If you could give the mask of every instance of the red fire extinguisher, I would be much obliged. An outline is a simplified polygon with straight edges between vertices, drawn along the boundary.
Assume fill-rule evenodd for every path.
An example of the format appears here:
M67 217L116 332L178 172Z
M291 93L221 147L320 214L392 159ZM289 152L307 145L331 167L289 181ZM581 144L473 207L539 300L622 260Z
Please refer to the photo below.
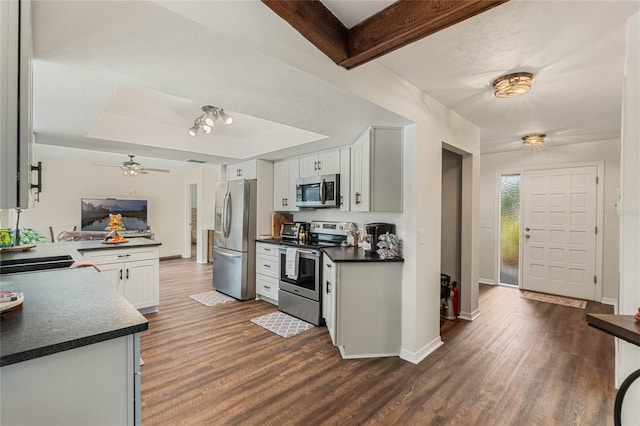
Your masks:
M459 312L459 291L457 286L457 282L454 281L452 284L452 301L454 313L454 315L457 319Z

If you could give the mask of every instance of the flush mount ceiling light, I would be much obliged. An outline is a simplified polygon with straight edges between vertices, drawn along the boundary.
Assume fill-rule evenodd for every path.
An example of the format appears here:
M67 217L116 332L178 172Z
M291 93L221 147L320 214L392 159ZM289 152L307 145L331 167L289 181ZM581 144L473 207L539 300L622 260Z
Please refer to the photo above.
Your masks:
M214 127L217 120L220 119L227 125L233 124L233 118L224 112L222 108L207 105L202 107L203 114L194 120L194 124L188 131L191 136L196 136L200 131L207 134L211 132Z
M493 85L495 97L504 98L513 97L525 94L530 91L533 76L531 73L525 72L519 72L502 76L493 81L492 85Z
M523 145L528 146L539 146L543 144L544 142L544 138L547 136L544 134L531 134L526 136L522 137L523 141Z

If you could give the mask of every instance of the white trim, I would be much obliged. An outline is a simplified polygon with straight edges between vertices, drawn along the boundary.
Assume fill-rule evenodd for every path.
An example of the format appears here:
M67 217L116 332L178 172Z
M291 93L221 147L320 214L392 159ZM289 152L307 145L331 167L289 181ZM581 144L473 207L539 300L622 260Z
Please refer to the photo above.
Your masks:
M468 321L472 321L479 317L481 313L479 309L476 309L476 310L470 313L466 312L460 312L459 317L461 319Z
M391 357L398 356L398 353L385 353L363 354L355 354L347 355L344 349L344 346L338 346L342 358L345 359L355 359L370 358Z
M439 336L428 343L416 352L412 352L402 348L400 352L399 357L404 360L410 362L414 364L418 364L437 349L444 344Z
M496 285L497 285L493 279L481 278L478 279L479 283L479 284Z
M618 303L617 299L601 297L600 303L614 306L614 314L617 314L618 307Z

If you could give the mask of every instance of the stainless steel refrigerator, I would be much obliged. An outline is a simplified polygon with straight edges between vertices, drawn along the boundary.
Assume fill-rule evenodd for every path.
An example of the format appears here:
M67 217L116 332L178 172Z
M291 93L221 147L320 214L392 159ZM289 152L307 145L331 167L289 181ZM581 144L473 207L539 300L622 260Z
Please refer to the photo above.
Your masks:
M256 203L257 181L253 180L235 180L218 183L216 187L215 220L213 258L213 287L219 291L237 299L244 300L255 298L255 249L256 227Z

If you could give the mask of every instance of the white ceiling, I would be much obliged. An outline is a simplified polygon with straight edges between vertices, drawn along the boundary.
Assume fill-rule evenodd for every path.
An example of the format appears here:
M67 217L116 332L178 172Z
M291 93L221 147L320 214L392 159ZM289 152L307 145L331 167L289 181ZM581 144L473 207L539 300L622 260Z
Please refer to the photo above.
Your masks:
M247 12L267 7L256 1L153 2L145 1L34 1L34 123L38 143L177 160L193 158L217 162L255 156L270 160L350 144L369 125L407 125L409 121L304 73L260 51L259 47L247 42L246 33L253 31L265 39L279 31L271 20L261 19L260 25L246 26ZM481 128L483 153L520 148L522 135L536 131L548 134L549 145L611 139L619 137L625 19L640 8L639 1L512 1L375 60ZM534 74L534 87L527 96L511 99L497 99L491 94L491 80L510 71L528 70ZM239 118L228 128L217 126L212 134L189 138L186 132L204 104L223 107ZM328 8L349 27L392 3L391 1L324 1Z

